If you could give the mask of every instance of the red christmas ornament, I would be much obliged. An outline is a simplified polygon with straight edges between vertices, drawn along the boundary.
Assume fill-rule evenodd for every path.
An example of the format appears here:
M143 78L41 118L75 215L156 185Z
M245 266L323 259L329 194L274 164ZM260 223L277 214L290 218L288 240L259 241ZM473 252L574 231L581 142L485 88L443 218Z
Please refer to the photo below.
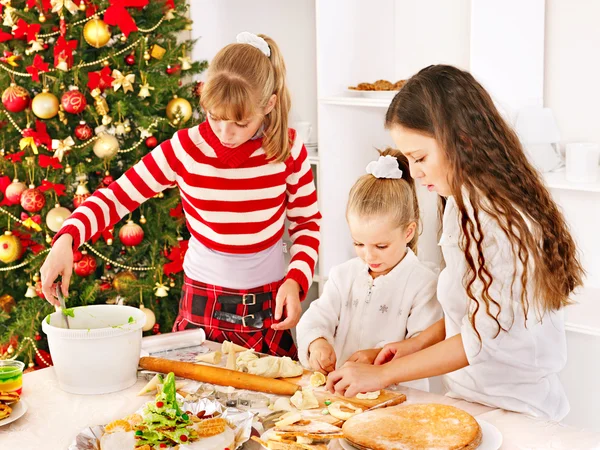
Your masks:
M133 53L128 55L125 58L125 63L130 66L134 65L136 61L135 59L135 55Z
M73 200L73 204L75 208L78 208L85 200L91 196L91 194L87 193L88 194L76 195L74 196Z
M105 186L109 186L113 181L114 183L114 178L110 175L106 175L102 180L102 182Z
M84 94L78 90L74 89L63 94L61 98L61 103L65 111L71 114L78 114L84 111L84 110L87 105L87 101Z
M38 341L40 341L42 337L41 336L39 333L40 332L36 332L35 336L35 340Z
M97 263L94 257L87 254L82 253L81 259L73 264L74 272L78 275L82 277L86 277L90 275L96 271L97 267Z
M165 70L167 74L171 75L177 73L181 68L182 67L178 64L173 66L169 65L167 66L166 70Z
M82 252L78 250L74 250L73 253L73 260L74 262L78 262L82 257L83 256Z
M25 190L22 194L20 200L21 205L23 209L29 212L37 212L41 210L45 205L46 201L44 194L37 188L32 185L31 184L30 188Z
M145 141L145 145L150 149L155 148L158 143L157 138L153 136L149 136Z
M40 368L44 368L49 367L53 365L53 362L50 354L46 351L42 349L38 349L36 352L35 361L36 361L36 365L40 367Z
M142 241L144 236L144 232L142 227L132 221L128 221L127 224L122 227L119 232L119 238L123 245L128 246L135 246L139 245Z
M160 324L156 323L153 327L152 329L154 334L160 334Z
M26 109L29 105L31 100L28 92L24 88L13 83L3 92L2 97L2 102L6 109L11 112L16 113L21 112Z
M35 289L36 293L40 298L45 299L45 297L42 291L42 285L41 281L37 281L35 285Z
M5 199L12 205L19 204L22 194L27 188L25 184L15 179L12 183L7 186L5 193Z
M91 138L93 134L93 130L92 129L85 121L81 121L75 128L75 136L80 140L85 141Z

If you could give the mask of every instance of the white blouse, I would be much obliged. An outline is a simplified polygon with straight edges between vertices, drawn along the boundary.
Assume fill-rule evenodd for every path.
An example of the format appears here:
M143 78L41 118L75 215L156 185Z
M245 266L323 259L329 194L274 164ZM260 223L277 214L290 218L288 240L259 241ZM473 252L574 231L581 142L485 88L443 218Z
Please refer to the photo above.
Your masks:
M446 338L460 333L470 366L443 376L449 396L558 421L563 419L569 411L569 404L558 375L566 364L567 350L563 310L549 313L542 317L536 312L532 296L533 286L527 286L530 306L526 322L520 299L521 291L520 277L523 267L519 262L516 268L510 244L497 222L483 212L479 214L484 236L483 249L487 267L494 279L488 294L502 306L498 319L505 329L510 327L509 332L499 331L496 323L486 312L484 303L480 302L475 322L481 341L468 318L467 310L475 311L463 285L463 278L467 270L467 264L463 251L458 247L462 236L458 210L454 197L449 197L443 219L443 232L440 243L446 266L440 274L437 295L445 314ZM477 279L472 288L477 299L481 298L481 285ZM491 314L498 314L498 308L491 305ZM513 275L516 270L517 280L512 284Z
M443 317L441 308L435 297L437 275L422 263L411 250L407 248L407 254L399 264L387 274L373 279L369 273L368 266L358 257L332 268L321 297L313 302L302 317L297 327L297 337L300 363L309 368L308 346L316 339L325 338L334 348L337 360L336 368L341 367L354 352L361 350L382 347L388 343L404 340L416 335ZM426 379L405 384L426 391L430 385Z

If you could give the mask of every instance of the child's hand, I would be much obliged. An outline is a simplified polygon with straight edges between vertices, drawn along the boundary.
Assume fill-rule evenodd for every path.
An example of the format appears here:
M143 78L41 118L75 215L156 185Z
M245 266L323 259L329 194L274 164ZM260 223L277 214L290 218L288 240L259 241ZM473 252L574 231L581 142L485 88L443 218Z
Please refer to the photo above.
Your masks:
M68 297L68 290L73 268L73 251L72 247L73 239L69 234L64 234L57 239L42 266L40 270L42 289L45 299L50 303L57 306L60 305L57 295L55 282L60 274L61 278L60 288L64 297Z
M374 362L375 365L381 365L391 361L413 353L419 350L413 344L412 340L408 340L400 341L388 344L383 347L380 352L377 356Z
M375 349L371 349L361 350L356 352L349 357L347 361L368 364L373 364L378 355L382 349L380 347Z
M278 321L282 318L284 307L286 312L286 318L283 322L273 324L271 328L275 330L284 330L292 328L299 322L302 311L299 298L300 288L299 284L295 281L291 279L287 279L280 287L277 294L276 299L274 320Z
M343 367L329 374L326 386L327 391L346 397L353 397L362 392L369 392L383 389L394 383L389 366L376 366L351 362L346 362Z
M326 374L335 370L336 362L336 356L333 348L325 338L318 338L309 345L308 353L309 351L309 363L312 369L320 372L326 375Z

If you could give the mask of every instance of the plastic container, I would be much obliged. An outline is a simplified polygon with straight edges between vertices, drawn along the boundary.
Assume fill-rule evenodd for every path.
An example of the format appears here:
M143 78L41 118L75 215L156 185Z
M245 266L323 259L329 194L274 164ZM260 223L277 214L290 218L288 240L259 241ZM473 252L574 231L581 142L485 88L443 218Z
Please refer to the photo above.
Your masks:
M141 309L119 305L91 305L72 308L73 315L68 317L70 329L67 329L60 310L49 315L42 321L42 329L48 337L48 343L59 385L62 390L76 394L101 394L119 391L132 386L137 381L137 371L141 348L142 330L146 320L146 314Z

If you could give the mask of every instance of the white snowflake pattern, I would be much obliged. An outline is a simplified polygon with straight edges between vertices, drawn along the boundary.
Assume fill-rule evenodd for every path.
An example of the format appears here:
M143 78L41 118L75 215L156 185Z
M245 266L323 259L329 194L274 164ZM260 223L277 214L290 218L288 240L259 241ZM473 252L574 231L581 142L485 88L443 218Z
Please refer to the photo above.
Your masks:
M381 305L379 309L380 312L384 314L388 312L388 308L389 309L387 305Z

